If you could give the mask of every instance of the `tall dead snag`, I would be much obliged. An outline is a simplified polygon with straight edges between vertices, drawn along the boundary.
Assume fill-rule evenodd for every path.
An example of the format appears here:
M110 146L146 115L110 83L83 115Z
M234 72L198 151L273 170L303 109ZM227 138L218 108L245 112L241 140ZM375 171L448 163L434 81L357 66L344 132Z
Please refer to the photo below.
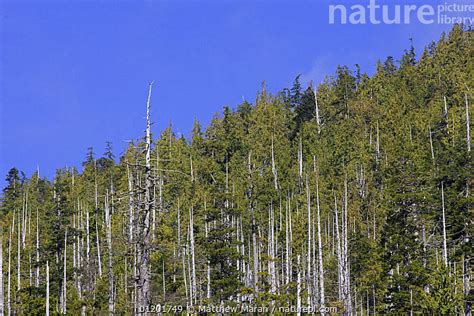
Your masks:
M249 207L252 218L252 226L251 230L252 234L253 261L253 286L255 294L258 292L258 277L259 265L257 243L257 226L255 217L255 213L253 195L253 183L252 174L251 155L251 151L249 151L247 164L248 172L248 181L247 196L249 203Z
M300 255L297 255L297 298L297 314L298 316L301 315L301 273L301 264Z
M197 299L197 289L196 272L195 251L194 229L193 211L193 207L191 207L190 210L190 215L189 234L190 244L191 266L191 294L192 292L191 300L191 304L192 304L196 303Z
M447 245L446 229L445 210L444 188L444 185L442 181L441 184L441 188L442 208L442 215L443 243L443 259L445 267L449 266L448 265Z
M67 264L67 228L65 231L64 247L64 251L63 274L63 279L61 297L62 298L61 303L61 310L62 314L66 314L67 308L66 310L67 304L67 268L66 270Z
M105 200L105 218L107 230L107 235L108 259L108 309L109 315L114 315L114 282L113 273L112 250L112 230L111 213L109 207L109 195L107 190Z
M467 147L467 151L470 152L471 150L471 146L470 127L470 123L469 112L469 108L468 97L466 93L465 96L465 102L466 120L466 135Z
M143 208L138 215L138 234L139 238L137 239L138 261L138 276L137 283L138 291L137 295L138 303L138 308L144 308L150 304L151 292L150 280L151 276L149 268L150 262L150 251L151 247L150 238L150 214L152 213L153 205L152 195L154 183L151 170L151 128L150 103L153 81L149 85L149 89L147 102L145 150L145 183L144 194L145 200L143 204Z
M341 229L342 233L342 257L343 279L343 292L345 309L348 315L352 315L352 298L350 282L350 269L348 251L348 193L347 176L344 183L344 206L342 212L342 225Z
M318 102L317 97L317 91L315 85L313 88L313 92L315 104L315 114L317 126L318 132L319 135L321 132L321 124L319 110Z
M429 125L429 139L431 152L432 162L434 166L435 163L435 157L433 143L432 136L432 132L430 124Z
M46 264L46 296L45 315L48 316L49 316L49 311L50 309L49 305L50 305L49 299L50 295L49 282L49 261L47 261Z
M319 177L317 174L316 179L316 187L317 209L317 224L318 246L318 250L319 270L319 274L320 296L320 306L322 310L324 310L325 304L324 278L323 257L322 246L321 235L320 212L319 189Z
M275 190L278 190L278 175L276 166L274 148L274 143L273 136L272 134L271 143L271 152L272 168L272 172L274 179L274 186Z
M40 244L39 239L39 223L38 214L38 210L37 208L36 217L36 287L39 287L40 276L39 267L39 248Z
M268 244L268 254L269 258L268 263L268 269L270 280L271 289L270 287L271 294L275 294L277 286L276 274L275 259L275 245L274 222L274 215L273 204L272 204L269 211L269 221Z
M11 265L11 255L12 241L12 237L14 226L14 222L15 216L13 216L13 222L11 228L10 226L9 238L8 257L8 270L7 289L7 303L8 315L11 315Z
M20 216L20 212L18 212L18 226L17 235L18 239L17 252L17 290L18 292L21 288L21 243L20 234L21 236L20 227L20 223L21 219Z
M0 315L4 315L4 297L3 278L3 235L1 231L0 232Z
M307 296L308 302L308 306L311 306L312 288L311 284L312 270L313 266L311 261L312 255L311 256L312 242L312 237L311 228L312 224L311 213L311 200L309 186L308 181L308 177L306 174L306 186L307 208L307 213L308 219L307 217L308 233L307 256L307 290L308 294Z

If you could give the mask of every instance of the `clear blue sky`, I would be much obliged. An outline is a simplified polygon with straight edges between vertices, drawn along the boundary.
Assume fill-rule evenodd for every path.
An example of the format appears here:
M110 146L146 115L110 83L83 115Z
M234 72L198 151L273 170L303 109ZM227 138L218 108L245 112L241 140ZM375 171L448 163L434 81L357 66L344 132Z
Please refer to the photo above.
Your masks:
M175 131L188 135L195 118L207 125L212 115L226 105L234 107L244 98L253 102L262 80L266 81L268 90L274 92L290 85L297 74L301 74L304 81L312 79L317 82L333 72L339 63L352 67L356 62L367 72L372 73L376 60L391 55L398 58L412 39L417 51L450 27L441 25L328 25L328 0L300 1L234 1L226 0L204 1L153 1L139 2L83 1L69 3L58 1L2 1L0 10L0 188L4 185L4 175L14 165L29 176L39 164L42 174L51 177L57 167L81 165L88 147L93 145L96 155L102 155L106 141L112 141L116 156L122 153L127 140L141 137L144 127L145 102L148 82L154 79L155 87L152 100L155 137L172 120Z

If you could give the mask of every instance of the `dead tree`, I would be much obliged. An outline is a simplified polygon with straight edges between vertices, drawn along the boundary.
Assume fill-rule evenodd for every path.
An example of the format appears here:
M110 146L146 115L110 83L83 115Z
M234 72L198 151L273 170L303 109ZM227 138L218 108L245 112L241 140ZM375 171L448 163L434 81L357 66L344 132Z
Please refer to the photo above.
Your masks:
M318 250L319 270L320 300L320 306L322 310L324 310L325 304L324 278L323 255L321 236L320 212L319 187L319 178L317 174L316 179L316 187L317 209L317 218Z
M107 236L106 241L107 239L108 255L108 309L109 315L114 315L114 283L113 268L113 264L112 257L113 259L112 244L112 215L109 208L109 195L107 190L105 200L105 218L107 230Z
M3 235L1 231L0 232L0 315L4 316L4 308L5 310L4 304L4 297L3 278Z
M145 148L145 181L144 196L145 200L143 206L138 215L138 227L137 232L139 236L137 240L138 262L138 277L137 282L138 292L137 296L139 309L149 306L151 299L151 286L150 281L151 277L150 268L150 251L151 247L150 232L150 218L153 208L153 200L152 195L154 183L151 167L151 127L150 102L153 82L149 84L149 88L146 109L146 125Z
M50 296L49 281L49 261L47 261L46 264L46 302L45 315L48 316L49 316L50 308L49 300Z
M466 115L465 113L466 119L466 133L467 151L469 152L471 151L470 126L469 109L469 105L467 93L465 95L465 107Z
M317 90L315 86L313 88L313 92L315 104L315 116L317 125L318 133L319 135L321 132L321 123L319 109L317 97Z

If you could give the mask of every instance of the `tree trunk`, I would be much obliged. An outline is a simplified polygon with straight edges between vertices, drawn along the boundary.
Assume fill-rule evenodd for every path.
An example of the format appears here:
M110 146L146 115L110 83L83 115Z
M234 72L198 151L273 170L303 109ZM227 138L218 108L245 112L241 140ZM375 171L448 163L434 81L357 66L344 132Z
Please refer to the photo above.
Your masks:
M2 316L4 315L5 305L4 296L3 277L3 233L4 232L0 231L0 315Z
M113 262L112 257L113 259L112 244L112 215L109 208L109 202L108 191L105 198L105 216L107 231L107 236L108 258L108 309L109 315L114 315L114 285L113 266Z
M311 229L312 225L311 212L311 200L308 180L308 176L306 174L306 186L307 208L307 223L308 229L307 252L307 280L308 302L308 306L311 306L312 287L311 285L312 269L313 268L311 259L312 257L311 248L312 250L312 236Z
M17 233L18 237L17 254L17 290L18 292L21 288L21 241L20 237L21 233L20 228L20 222L21 218L20 217L20 213L18 213L18 229Z
M98 267L99 277L102 277L102 264L101 257L100 240L100 236L98 228L98 222L99 220L97 212L96 215L96 219L95 223L96 233L96 241L97 251Z
M471 150L471 144L470 129L470 125L469 110L469 106L468 97L466 93L465 95L465 102L466 120L466 133L467 151L470 152Z
M298 316L301 315L301 311L300 313L301 307L301 264L300 255L298 255L297 258L297 270L298 268L297 277L297 298L297 314Z
M145 146L145 196L144 207L140 215L138 231L140 236L138 240L138 267L139 271L138 282L138 304L139 308L145 308L150 305L151 293L151 289L150 280L151 276L149 268L150 258L150 250L151 246L150 241L150 218L153 208L153 200L152 196L153 188L153 180L151 168L151 129L150 102L153 82L149 84L149 89L147 101L146 129Z
M10 226L9 238L8 257L8 271L7 290L7 303L8 315L11 315L12 311L11 310L11 255L12 239L12 235L14 227L14 223L15 215L13 217L13 222L11 228Z
M50 308L49 300L50 296L49 281L49 261L47 261L46 264L46 302L45 315L48 316L49 316Z
M323 254L322 243L321 239L321 235L320 212L319 189L319 178L318 174L316 178L317 208L317 219L318 241L318 248L319 270L319 274L320 296L320 306L324 311L325 303L324 279Z
M190 210L190 219L189 232L191 261L191 265L192 281L191 280L192 292L191 303L194 304L196 303L197 294L196 275L195 251L194 246L195 243L194 238L194 230L193 211L193 207L191 207Z
M313 88L313 92L315 104L315 113L317 126L318 134L322 133L321 132L321 124L319 110L318 102L317 97L317 89L315 85Z
M39 238L39 223L38 214L38 210L37 208L36 225L36 283L36 287L39 287L40 279L39 260L39 249L40 245Z
M63 273L63 280L62 299L63 297L62 304L62 313L66 315L67 299L67 228L65 232L64 249L64 254Z
M447 267L448 263L447 244L446 227L445 210L444 191L444 185L442 181L441 183L441 187L442 207L442 219L443 239L443 258L445 267Z
M433 143L432 138L432 134L431 127L429 124L429 139L431 152L432 162L434 166L435 163L435 157Z

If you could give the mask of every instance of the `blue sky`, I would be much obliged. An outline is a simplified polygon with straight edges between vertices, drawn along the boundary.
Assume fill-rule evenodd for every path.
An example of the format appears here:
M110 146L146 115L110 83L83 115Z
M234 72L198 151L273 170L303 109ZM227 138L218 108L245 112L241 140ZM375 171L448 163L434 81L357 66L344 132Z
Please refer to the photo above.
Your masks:
M364 71L372 73L376 61L390 55L398 58L408 46L411 37L418 52L432 40L438 39L441 32L450 29L445 25L328 25L328 0L298 1L233 1L229 0L201 1L126 1L113 3L109 1L0 1L0 187L8 170L14 166L30 175L39 164L42 175L51 177L57 167L80 166L88 147L92 146L97 155L102 155L106 141L112 141L116 157L122 152L127 140L141 137L144 127L145 105L148 81L155 80L152 104L155 137L171 121L176 132L188 135L195 118L207 125L212 115L226 105L234 107L244 98L253 102L262 81L266 81L267 89L274 92L290 85L297 74L302 74L303 81L314 80L318 82L333 72L338 64L352 66L358 62ZM357 3L341 0L330 3Z

